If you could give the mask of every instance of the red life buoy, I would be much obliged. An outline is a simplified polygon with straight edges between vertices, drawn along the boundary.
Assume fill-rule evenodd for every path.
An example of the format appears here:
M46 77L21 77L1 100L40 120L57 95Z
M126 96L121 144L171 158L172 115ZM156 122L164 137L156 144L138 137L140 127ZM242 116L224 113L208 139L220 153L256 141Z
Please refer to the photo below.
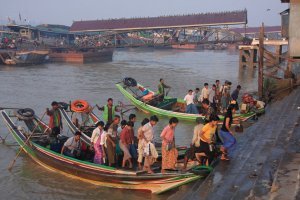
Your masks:
M90 107L87 101L83 100L76 100L72 102L71 105L71 110L75 112L84 112L88 109L90 108Z

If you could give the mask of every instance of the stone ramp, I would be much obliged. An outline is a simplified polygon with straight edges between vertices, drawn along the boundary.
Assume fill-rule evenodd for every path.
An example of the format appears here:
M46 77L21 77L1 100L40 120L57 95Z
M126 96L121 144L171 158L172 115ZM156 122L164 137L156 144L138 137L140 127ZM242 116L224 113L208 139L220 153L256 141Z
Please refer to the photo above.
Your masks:
M300 116L295 124L292 136L291 136L289 144L287 147L287 150L281 161L276 173L269 196L269 199L275 200L290 199L300 199Z
M269 106L265 115L259 118L258 122L249 128L243 133L237 136L238 142L235 150L232 155L232 160L228 162L221 162L207 178L201 183L195 183L191 190L185 193L179 192L171 196L169 199L220 199L224 200L229 199L295 199L299 190L299 162L297 166L299 160L300 144L300 132L298 126L300 115L300 110L296 109L300 106L300 88L298 88L282 101L276 102ZM289 198L285 198L282 193L285 193L285 187L289 187L290 192ZM295 183L294 187L287 186L286 181L291 185ZM283 174L284 170L288 170L289 173ZM286 178L288 174L291 178Z

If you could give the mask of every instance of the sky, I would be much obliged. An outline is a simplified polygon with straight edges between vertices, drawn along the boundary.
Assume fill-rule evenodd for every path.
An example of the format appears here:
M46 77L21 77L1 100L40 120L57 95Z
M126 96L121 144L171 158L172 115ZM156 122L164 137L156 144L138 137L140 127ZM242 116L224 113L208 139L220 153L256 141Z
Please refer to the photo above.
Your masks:
M47 24L56 24L71 25L73 21L87 20L106 19L111 18L150 17L166 15L188 14L197 13L215 12L241 10L246 8L248 11L248 26L260 26L263 21L267 26L280 25L281 22L279 13L288 8L288 4L282 4L280 0L108 0L23 0L0 0L1 4L0 9L0 24L8 23L7 22L8 17L19 23L19 12L22 19L22 23L24 23L24 19L31 24L36 25L44 23Z

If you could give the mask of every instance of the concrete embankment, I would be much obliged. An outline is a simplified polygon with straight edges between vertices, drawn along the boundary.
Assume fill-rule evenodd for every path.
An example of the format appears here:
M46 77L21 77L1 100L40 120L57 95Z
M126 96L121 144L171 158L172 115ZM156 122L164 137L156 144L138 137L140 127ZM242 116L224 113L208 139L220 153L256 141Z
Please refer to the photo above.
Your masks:
M211 174L202 182L195 183L192 189L187 192L183 192L179 191L170 197L170 199L223 199L221 200L234 199L238 200L245 199L276 199L281 200L300 199L300 142L300 88L296 88L291 94L280 101L275 102L268 106L265 115L259 118L258 122L253 125L237 136L238 142L236 147L229 162L220 162Z

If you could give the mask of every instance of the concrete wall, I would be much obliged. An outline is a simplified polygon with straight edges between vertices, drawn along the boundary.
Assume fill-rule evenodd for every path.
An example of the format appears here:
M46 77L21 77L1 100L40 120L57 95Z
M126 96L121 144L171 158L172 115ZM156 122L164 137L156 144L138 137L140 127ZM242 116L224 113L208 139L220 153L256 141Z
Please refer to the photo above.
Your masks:
M289 30L289 48L290 56L293 57L300 57L300 0L290 0L290 11Z

